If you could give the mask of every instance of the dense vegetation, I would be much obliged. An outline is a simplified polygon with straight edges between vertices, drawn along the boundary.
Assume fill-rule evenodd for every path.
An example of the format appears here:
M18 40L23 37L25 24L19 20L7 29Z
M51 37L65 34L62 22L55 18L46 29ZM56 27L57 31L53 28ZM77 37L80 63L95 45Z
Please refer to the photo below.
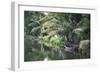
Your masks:
M70 13L46 12L29 11L25 11L24 14L24 61L33 61L50 60L56 60L73 59L83 59L90 58L90 14L84 14Z

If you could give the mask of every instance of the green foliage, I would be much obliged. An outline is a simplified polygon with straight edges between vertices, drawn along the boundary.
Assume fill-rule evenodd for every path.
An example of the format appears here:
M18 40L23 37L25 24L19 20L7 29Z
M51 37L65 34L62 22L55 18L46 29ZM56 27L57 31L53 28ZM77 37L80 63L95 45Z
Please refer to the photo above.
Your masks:
M62 45L63 39L62 37L56 35L50 38L50 42L52 45L52 47L58 48Z
M24 46L25 51L24 52L24 61L40 61L45 59L46 57L50 60L56 60L73 59L79 59L84 57L85 58L89 58L91 54L86 52L91 50L90 49L86 51L82 50L81 53L79 49L82 40L90 40L90 16L89 14L85 14L69 13L63 13L49 12L45 12L29 11L25 11L24 14ZM72 52L69 52L65 50L66 45L71 51L72 49ZM87 53L87 55L82 54L82 52ZM90 46L91 45L87 43L86 45ZM78 45L77 47L74 45ZM84 48L84 45L83 46Z

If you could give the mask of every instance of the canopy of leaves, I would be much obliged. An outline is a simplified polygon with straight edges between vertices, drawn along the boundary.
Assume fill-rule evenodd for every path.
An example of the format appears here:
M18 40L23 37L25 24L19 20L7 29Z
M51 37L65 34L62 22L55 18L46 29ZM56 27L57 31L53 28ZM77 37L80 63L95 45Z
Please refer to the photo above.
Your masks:
M24 50L25 48L24 55L24 61L37 61L44 60L46 56L50 60L55 60L70 59L74 59L89 58L90 56L89 51L85 51L85 54L88 54L88 56L81 53L80 54L80 49L79 44L83 45L85 44L80 42L86 40L90 40L90 14L86 14L68 13L50 12L31 11L30 11L24 11ZM66 51L67 47L71 50L74 50L71 52ZM90 49L86 47L90 46L90 44L87 44L87 46L84 46L88 49ZM81 48L83 49L82 46ZM82 49L81 52L83 51Z

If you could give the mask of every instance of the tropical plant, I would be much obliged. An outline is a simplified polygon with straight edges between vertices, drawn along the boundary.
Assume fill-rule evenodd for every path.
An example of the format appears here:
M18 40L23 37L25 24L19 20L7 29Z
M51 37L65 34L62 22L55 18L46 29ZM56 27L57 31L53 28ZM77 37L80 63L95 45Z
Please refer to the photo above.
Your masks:
M31 11L25 11L24 14L24 46L25 49L24 54L24 60L27 61L37 61L44 60L46 58L50 60L54 60L71 59L79 59L84 55L80 54L79 49L80 48L79 45L80 45L82 40L90 40L90 16L89 14L85 14L69 13L65 13L49 12ZM89 58L90 55L86 56L83 58ZM74 50L71 52L66 51L69 49L70 50ZM86 45L90 46L89 44Z

